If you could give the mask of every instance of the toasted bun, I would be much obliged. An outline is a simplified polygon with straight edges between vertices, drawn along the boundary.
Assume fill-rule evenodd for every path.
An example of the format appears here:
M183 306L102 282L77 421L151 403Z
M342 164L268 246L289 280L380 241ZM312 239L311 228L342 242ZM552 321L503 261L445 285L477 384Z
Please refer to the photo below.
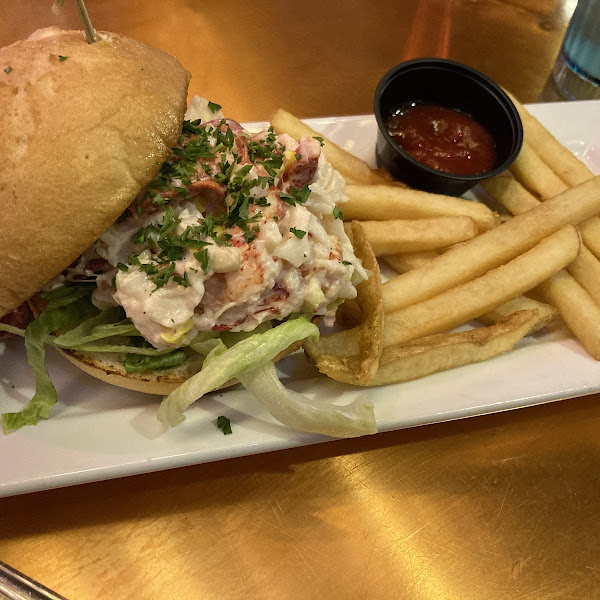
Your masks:
M0 317L18 306L68 266L110 226L136 196L154 177L178 138L185 110L189 74L174 58L159 50L125 37L108 33L98 33L98 43L88 44L83 33L50 28L37 31L28 39L0 49L0 204L2 212L0 239Z
M107 383L131 390L158 395L167 395L201 369L203 358L199 354L197 359L189 359L182 365L176 368L158 372L134 373L130 374L126 373L122 356L103 353L85 353L68 350L59 349L59 352L73 364L88 374Z

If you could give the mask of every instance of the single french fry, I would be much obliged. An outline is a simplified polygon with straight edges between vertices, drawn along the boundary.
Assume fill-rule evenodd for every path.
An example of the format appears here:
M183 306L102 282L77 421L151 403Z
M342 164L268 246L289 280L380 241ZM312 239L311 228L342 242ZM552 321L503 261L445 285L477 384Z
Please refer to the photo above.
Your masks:
M532 148L538 153L541 158L560 178L568 186L576 186L593 177L591 170L555 138L524 106L511 96L520 115L523 125L525 136Z
M527 190L519 183L511 173L506 171L494 177L480 183L484 190L505 208L513 215L521 214L539 205L539 201Z
M324 138L323 150L333 168L340 172L348 181L370 184L389 184L388 180L373 169L362 160L341 148L328 139ZM323 137L320 133L314 130L295 116L284 110L278 109L271 117L270 121L276 133L286 133L297 139L301 137Z
M384 283L382 290L385 312L389 313L427 299L466 281L479 277L488 271L505 263L532 247L544 238L568 224L576 224L600 212L600 175L543 203L532 209L449 250L422 267L397 276Z
M439 249L460 242L471 239L477 235L477 228L474 221L469 217L460 217L441 217L424 219L377 221L360 221L376 255L381 256Z
M467 216L472 218L477 225L478 231L482 232L496 226L498 222L496 215L486 206L478 202L390 185L362 185L348 184L346 188L347 201L341 206L346 220L368 220L382 221L398 219L417 219L444 216Z
M496 308L477 317L477 321L487 325L491 325L499 323L503 321L519 311L537 311L538 316L537 320L531 330L531 332L537 331L546 327L556 322L559 316L557 309L551 305L526 296L519 296L504 303Z
M422 266L429 263L439 255L434 249L430 251L398 254L382 257L383 262L400 274Z
M384 349L379 364L379 368L375 377L368 382L368 387L408 381L453 368L487 360L509 350L526 335L533 330L538 318L536 310L523 310L513 314L498 324L463 332L439 334L419 339L402 346L394 346ZM354 381L346 381L350 383L360 384Z
M590 295L594 301L600 305L600 261L582 244L579 254L574 261L567 266L567 270L575 279Z
M583 222L579 226L579 228L583 241L588 249L600 260L600 217L593 217Z
M545 301L549 302L557 308L561 316L571 331L593 358L600 361L600 307L574 278L567 271L562 270L539 285L536 289Z
M438 295L391 313L385 316L383 343L384 348L408 342L426 336L447 331L481 315L530 290L571 262L579 253L580 237L574 226L567 226L544 239L535 246L507 263L490 271L479 277L456 286ZM356 355L359 327L337 333L323 338L322 352L348 356Z
M535 196L540 200L544 201L566 191L568 187L540 157L525 140L517 158L511 166L509 170L520 183Z

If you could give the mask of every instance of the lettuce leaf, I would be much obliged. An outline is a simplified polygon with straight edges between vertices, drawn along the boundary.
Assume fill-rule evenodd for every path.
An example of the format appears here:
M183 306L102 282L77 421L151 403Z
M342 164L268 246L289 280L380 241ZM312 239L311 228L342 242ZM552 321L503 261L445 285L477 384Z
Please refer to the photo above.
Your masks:
M25 333L25 330L20 328L3 323L0 322L0 331L6 332L24 337Z
M347 438L376 433L377 431L372 402L366 396L362 396L347 405L341 406L309 398L284 387L278 377L274 364L270 361L257 368L237 375L239 381L268 411L277 421L295 430L341 438Z
M134 354L130 352L126 358L125 363L125 369L127 373L136 373L150 371L156 371L168 369L176 367L184 363L187 359L189 355L183 350L171 350L159 355L148 355Z
M299 317L283 323L263 333L256 334L244 339L227 349L223 342L216 346L207 357L201 371L186 381L162 401L157 416L161 422L172 427L178 425L185 419L184 412L190 405L205 394L220 387L241 373L258 367L272 360L281 352L296 341L309 338L317 340L319 333L317 326L304 317Z
M39 418L47 419L57 399L57 394L48 374L45 364L45 347L51 333L59 329L69 327L96 311L86 295L77 290L74 294L61 296L59 301L49 304L39 317L29 324L25 331L25 344L27 355L27 360L33 372L36 390L33 397L25 408L19 412L2 414L1 418L3 430L5 434L13 431L25 425L35 425Z
M124 319L125 314L121 307L112 307L90 318L85 320L76 327L64 333L53 338L53 343L60 347L74 349L86 343L118 335L140 335L130 321Z

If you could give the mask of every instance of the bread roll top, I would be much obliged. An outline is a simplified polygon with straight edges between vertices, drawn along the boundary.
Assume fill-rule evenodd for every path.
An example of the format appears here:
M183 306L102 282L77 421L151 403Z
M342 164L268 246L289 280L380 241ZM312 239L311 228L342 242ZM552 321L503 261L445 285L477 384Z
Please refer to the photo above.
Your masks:
M98 43L88 44L83 32L47 28L36 32L27 39L0 49L0 210L0 317L14 309L55 277L95 241L154 177L179 137L185 109L189 74L173 57L157 49L121 35L98 32Z

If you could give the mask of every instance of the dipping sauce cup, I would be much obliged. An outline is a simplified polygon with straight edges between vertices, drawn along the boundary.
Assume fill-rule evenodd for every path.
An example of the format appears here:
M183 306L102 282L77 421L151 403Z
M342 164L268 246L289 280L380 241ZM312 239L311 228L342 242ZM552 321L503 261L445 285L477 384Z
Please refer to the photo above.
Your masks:
M459 196L478 183L507 169L517 157L523 142L522 124L516 108L506 93L495 83L482 73L463 64L444 59L424 58L401 63L390 70L380 81L375 92L374 111L378 126L376 149L376 161L378 166L387 168L394 177L414 188L436 193ZM418 160L399 144L390 131L390 122L395 115L414 105L419 106L439 106L457 111L476 121L489 133L495 147L495 159L490 169L477 174L464 174L439 170ZM419 143L427 151L427 144L437 144L433 137Z

